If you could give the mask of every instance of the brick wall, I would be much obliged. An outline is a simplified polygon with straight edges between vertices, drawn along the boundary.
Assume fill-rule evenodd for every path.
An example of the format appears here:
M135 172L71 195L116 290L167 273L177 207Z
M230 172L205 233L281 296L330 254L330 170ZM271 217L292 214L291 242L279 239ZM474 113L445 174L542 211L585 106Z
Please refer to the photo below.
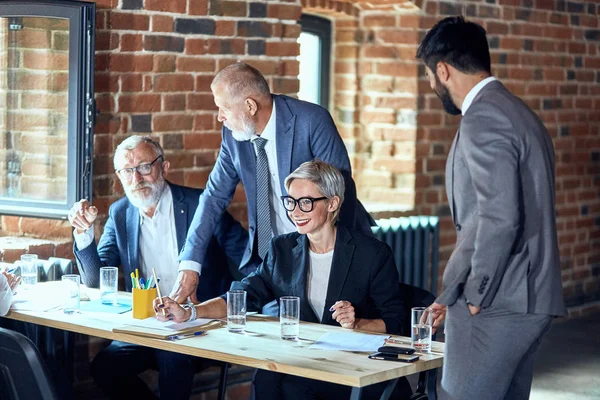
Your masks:
M297 37L301 29L296 22L302 10L328 17L333 21L332 113L352 157L360 198L367 203L408 210L404 214L434 214L442 217L441 255L442 265L451 252L455 238L444 192L444 163L459 119L445 115L413 55L424 31L445 15L461 13L485 26L489 34L495 74L541 116L553 136L557 158L557 212L565 293L571 306L600 299L600 276L598 179L600 172L599 106L600 72L598 13L600 6L593 2L504 0L447 2L431 1L393 2L375 0L368 3L306 0L301 3L289 2L200 1L104 0L97 2L96 96L101 113L95 130L94 201L105 218L108 205L123 194L112 168L112 153L116 144L131 133L152 134L159 137L172 164L172 181L192 186L204 186L220 145L220 128L209 88L213 75L226 65L239 59L255 65L265 74L274 92L293 94L298 90ZM1 235L69 238L70 230L65 222L5 217L1 218ZM236 194L233 212L240 220L245 221L244 198L241 188ZM389 212L379 212L378 216L397 215Z

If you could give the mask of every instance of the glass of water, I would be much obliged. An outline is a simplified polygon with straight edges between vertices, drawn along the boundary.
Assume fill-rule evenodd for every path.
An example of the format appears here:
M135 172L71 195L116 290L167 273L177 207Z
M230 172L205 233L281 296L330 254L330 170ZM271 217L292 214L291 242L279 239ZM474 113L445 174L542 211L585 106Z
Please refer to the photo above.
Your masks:
M63 311L66 313L70 313L77 312L80 307L80 275L75 274L62 275L62 280L65 299Z
M38 256L35 254L23 254L20 258L20 262L22 282L25 288L29 288L37 283L38 279Z
M416 351L424 353L429 353L431 349L432 325L432 314L433 310L431 308L423 307L415 307L411 309L411 327L412 325L411 342L412 346Z
M293 296L285 296L280 298L280 316L281 338L285 340L294 340L298 339L299 333L300 300L299 297Z
M229 332L240 333L245 332L246 320L246 291L242 290L231 290L227 292L227 326Z
M101 302L102 304L115 305L117 304L118 274L118 267L100 267L100 286Z

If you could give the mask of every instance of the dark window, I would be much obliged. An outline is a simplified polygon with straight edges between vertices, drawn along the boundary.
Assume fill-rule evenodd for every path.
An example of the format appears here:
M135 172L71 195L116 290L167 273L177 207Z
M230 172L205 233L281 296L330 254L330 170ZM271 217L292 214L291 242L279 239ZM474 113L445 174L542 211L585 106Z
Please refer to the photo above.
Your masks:
M93 88L95 4L73 1L3 1L0 10L0 214L53 218L65 218L72 204L83 197L91 199L91 180L95 108Z
M300 44L300 72L299 76L300 84L299 98L308 101L318 104L329 109L330 59L331 61L331 22L327 19L310 15L302 15L301 20L302 31L298 40Z

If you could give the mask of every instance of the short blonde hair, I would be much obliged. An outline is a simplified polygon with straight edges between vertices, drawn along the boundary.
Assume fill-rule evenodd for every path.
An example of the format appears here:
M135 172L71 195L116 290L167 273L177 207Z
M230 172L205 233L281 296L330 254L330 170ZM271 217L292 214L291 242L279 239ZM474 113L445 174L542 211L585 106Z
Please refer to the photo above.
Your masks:
M340 171L332 165L318 159L303 163L285 179L285 186L288 191L292 182L296 179L303 179L315 184L322 195L330 199L336 196L340 199L339 206L333 213L332 223L336 223L339 218L339 214L341 206L344 200L345 184L344 179Z

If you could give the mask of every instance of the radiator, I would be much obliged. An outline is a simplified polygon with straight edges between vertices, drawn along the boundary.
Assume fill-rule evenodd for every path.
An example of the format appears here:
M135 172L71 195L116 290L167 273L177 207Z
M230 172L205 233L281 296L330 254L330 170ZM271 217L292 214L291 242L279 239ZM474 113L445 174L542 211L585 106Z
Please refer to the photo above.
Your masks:
M395 262L399 272L400 282L408 284L428 290L435 295L437 293L439 253L439 218L435 216L411 216L398 218L382 219L376 221L377 225L372 227L373 232L375 237L389 245L393 252Z

